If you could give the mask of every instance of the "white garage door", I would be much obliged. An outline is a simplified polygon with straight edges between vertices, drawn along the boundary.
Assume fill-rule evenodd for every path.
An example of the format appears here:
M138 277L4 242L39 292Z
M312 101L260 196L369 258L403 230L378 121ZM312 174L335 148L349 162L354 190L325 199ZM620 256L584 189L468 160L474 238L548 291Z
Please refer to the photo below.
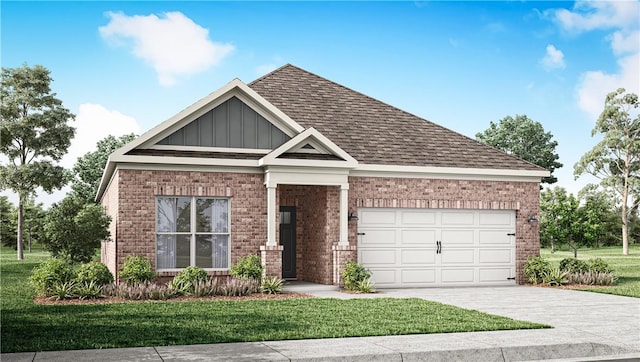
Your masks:
M372 278L378 288L393 287L415 287L467 285L515 285L515 210L441 210L364 208L359 210L358 219L358 261L372 272Z

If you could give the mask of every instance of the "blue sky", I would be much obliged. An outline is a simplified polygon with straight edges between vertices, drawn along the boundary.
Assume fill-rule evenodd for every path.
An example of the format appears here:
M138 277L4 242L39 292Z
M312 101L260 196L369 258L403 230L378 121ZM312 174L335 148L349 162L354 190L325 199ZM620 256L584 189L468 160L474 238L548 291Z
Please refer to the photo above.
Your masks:
M110 134L142 133L236 77L247 83L288 62L471 137L507 115L526 114L554 135L564 167L556 172L560 185L575 193L588 181L585 177L574 182L572 165L598 141L590 135L606 93L620 87L639 93L640 3L636 1L592 2L529 1L451 2L168 2L44 2L1 1L1 62L3 67L40 64L52 71L53 89L76 116L77 136L63 164L71 168L76 158L93 149L96 141ZM37 198L46 205L63 197L65 190L49 196L41 192Z

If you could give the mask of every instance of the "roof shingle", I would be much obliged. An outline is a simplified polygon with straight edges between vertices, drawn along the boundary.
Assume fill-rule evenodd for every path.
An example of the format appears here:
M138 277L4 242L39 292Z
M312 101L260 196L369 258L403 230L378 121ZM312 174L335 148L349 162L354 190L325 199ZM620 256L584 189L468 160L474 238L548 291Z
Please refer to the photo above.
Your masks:
M366 164L474 168L524 170L542 170L542 168L478 142L470 138L316 75L292 65L288 64L248 84L252 89L305 128L314 127L361 163Z

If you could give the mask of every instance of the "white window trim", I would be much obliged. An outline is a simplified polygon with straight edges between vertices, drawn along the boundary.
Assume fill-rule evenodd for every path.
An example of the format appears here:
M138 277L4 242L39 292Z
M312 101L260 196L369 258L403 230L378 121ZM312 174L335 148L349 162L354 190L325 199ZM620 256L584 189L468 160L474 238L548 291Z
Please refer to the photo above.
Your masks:
M231 263L231 198L227 197L205 196L164 195L156 195L155 211L155 220L154 227L157 228L157 214L158 200L162 198L173 198L188 197L191 199L190 222L190 232L161 232L155 231L155 258L156 272L180 272L185 268L158 268L158 257L157 255L158 235L190 235L190 266L196 266L196 235L228 235L227 248L227 268L201 268L206 271L230 271ZM197 208L195 207L197 199L212 199L227 200L228 204L227 233L201 232L196 232L197 226L196 214Z

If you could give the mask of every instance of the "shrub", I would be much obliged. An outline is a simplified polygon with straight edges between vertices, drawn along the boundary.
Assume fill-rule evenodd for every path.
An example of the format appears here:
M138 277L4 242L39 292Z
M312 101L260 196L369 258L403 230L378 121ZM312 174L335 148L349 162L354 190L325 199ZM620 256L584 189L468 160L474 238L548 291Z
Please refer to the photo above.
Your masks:
M253 279L261 282L263 269L259 255L250 255L239 259L237 263L230 268L230 274L238 278L247 279Z
M358 281L356 291L362 293L371 293L375 292L374 285L374 283L369 279L366 280Z
M125 259L119 276L122 281L131 285L138 284L151 281L155 276L148 258L144 256L138 256L128 255Z
M563 270L559 267L553 267L546 270L542 276L542 280L543 282L553 286L553 285L557 286L565 284L568 282L568 278L569 272Z
M574 258L565 258L561 260L561 261L559 266L561 270L571 273L582 273L588 271L589 267L586 261Z
M53 291L54 285L68 283L72 281L74 276L72 266L67 262L57 258L51 258L33 269L29 279L31 284L34 288L38 296L51 296Z
M99 286L102 286L113 282L114 280L112 273L109 270L106 265L98 262L91 262L87 263L84 263L77 266L75 279L76 283L81 284L87 284L94 283Z
M600 258L593 258L595 259L590 259L588 262L588 272L607 273L613 273L613 269L609 266L609 264L602 259Z
M76 297L76 285L74 281L70 281L66 282L57 281L53 283L50 293L50 299L60 300L69 299Z
M171 286L170 284L157 284L147 281L133 285L129 284L110 284L104 287L104 294L130 300L166 300L178 296L175 290Z
M198 282L202 282L207 280L208 276L207 272L203 269L199 267L189 266L184 269L173 278L171 282L171 286L174 290L178 291L183 295L189 295L193 293L194 289L194 285Z
M222 279L217 278L213 277L203 281L202 280L198 281L194 284L193 295L197 297L206 297L211 296L222 295L222 290L224 282Z
M221 295L226 296L243 296L248 295L259 292L260 288L260 283L257 279L237 278L229 278L222 286L221 291Z
M81 299L96 299L102 297L102 285L95 281L89 281L91 282L76 283L75 294Z
M594 285L614 285L616 281L616 278L612 272L607 272L587 271L589 272L577 273L573 273L568 276L568 282L573 284Z
M283 285L284 285L284 280L276 277L274 276L270 276L268 277L267 277L262 281L261 288L262 293L271 294L276 294L281 293Z
M359 284L365 281L369 281L371 275L370 271L365 268L361 265L357 263L353 262L347 262L342 272L342 276L344 283L345 289L355 291L359 291Z
M534 256L528 258L524 265L524 272L527 279L530 283L537 284L543 282L543 276L550 270L551 266L549 262L542 257L538 256Z

